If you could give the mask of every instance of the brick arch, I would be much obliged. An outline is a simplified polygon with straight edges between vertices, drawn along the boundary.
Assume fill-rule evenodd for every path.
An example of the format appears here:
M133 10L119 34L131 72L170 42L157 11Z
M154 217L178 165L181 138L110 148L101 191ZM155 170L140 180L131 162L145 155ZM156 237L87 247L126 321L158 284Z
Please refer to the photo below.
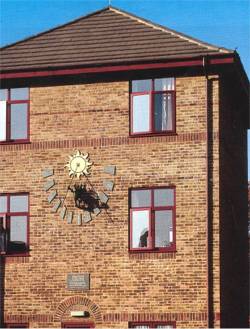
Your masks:
M91 313L95 320L95 323L101 323L102 321L102 315L99 306L94 303L89 299L85 297L79 296L73 296L63 300L58 306L54 316L55 320L61 321L61 320L63 316L71 306L77 305L82 305L87 307L89 312Z

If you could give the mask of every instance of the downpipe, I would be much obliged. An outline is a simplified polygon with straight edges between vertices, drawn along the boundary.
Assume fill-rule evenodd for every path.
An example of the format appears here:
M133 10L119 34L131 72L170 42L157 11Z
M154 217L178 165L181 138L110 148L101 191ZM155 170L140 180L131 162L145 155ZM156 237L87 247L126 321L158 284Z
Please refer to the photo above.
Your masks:
M206 262L207 268L207 328L213 328L213 314L211 314L211 294L213 293L212 284L210 280L210 266L211 268L210 259L210 197L209 193L210 189L209 176L210 172L209 167L210 169L209 162L209 135L210 137L209 130L209 91L210 91L209 87L208 66L208 62L207 57L203 57L203 69L204 75L206 79L205 90L205 97L206 119L206 250L207 258Z

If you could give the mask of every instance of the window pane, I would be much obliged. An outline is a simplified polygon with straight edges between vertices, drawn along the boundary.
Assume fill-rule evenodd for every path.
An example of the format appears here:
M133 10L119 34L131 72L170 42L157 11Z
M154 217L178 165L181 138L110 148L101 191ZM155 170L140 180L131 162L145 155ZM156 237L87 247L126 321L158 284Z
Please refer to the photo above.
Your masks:
M158 247L165 247L169 246L172 241L173 243L173 228L172 211L170 210L165 210L163 211L155 211L155 246Z
M133 190L131 193L131 205L133 208L140 207L150 207L151 205L151 190Z
M160 79L155 79L155 86L154 84L155 91L159 91L174 90L175 88L175 79L173 78L164 78Z
M26 195L16 195L14 196L10 196L10 212L28 212L28 196Z
M29 98L29 88L12 88L10 91L10 96L11 100L28 100Z
M140 210L138 211L133 211L132 214L132 248L143 248L148 247L148 242L149 222L149 210Z
M27 139L27 119L28 109L27 104L12 104L11 107L11 139Z
M172 95L170 94L155 94L154 97L154 129L157 131L165 131L172 130L173 126L172 117Z
M133 81L132 82L132 92L146 92L151 90L151 81L153 80L135 80Z
M14 242L24 242L26 245L27 241L27 217L25 216L11 216L10 221L10 241ZM23 246L23 245L24 244L20 243L20 247Z
M154 192L154 206L158 207L159 206L174 206L174 190L172 189L155 189Z
M7 212L7 196L0 196L0 213L3 213Z
M6 89L0 89L0 101L7 101L8 95L8 90Z
M149 103L149 95L140 95L138 96L133 96L133 125L132 129L134 133L143 132L148 132L150 129L150 124Z
M6 139L6 102L4 101L0 101L0 141L5 141Z

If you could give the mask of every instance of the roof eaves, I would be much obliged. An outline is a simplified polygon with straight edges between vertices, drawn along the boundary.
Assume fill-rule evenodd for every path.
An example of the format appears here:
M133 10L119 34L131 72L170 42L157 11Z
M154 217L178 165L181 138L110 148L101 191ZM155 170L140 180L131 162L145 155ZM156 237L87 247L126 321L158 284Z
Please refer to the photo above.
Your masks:
M104 68L108 65L114 67L126 65L148 65L161 64L165 63L165 64L169 63L171 67L175 67L171 64L176 63L181 63L184 61L189 61L193 62L193 61L201 60L204 56L211 60L218 59L228 58L232 58L232 54L216 53L210 53L212 54L203 55L197 54L188 56L184 55L175 57L157 59L156 57L154 60L150 59L148 60L144 59L140 60L141 59L133 60L135 59L129 60L124 60L113 62L103 62L87 64L85 63L80 63L68 64L62 63L55 66L51 66L49 61L47 64L49 65L41 67L40 65L37 66L17 68L13 69L14 68L8 68L3 70L2 71L0 67L0 73L26 72L30 71L45 70L51 71L63 69L71 69L92 68L96 68L100 67ZM191 66L195 66L194 62L192 64ZM181 67L178 64L177 67Z
M225 53L232 53L235 51L222 47L218 47L214 45L212 45L208 43L203 42L199 39L193 38L169 28L167 28L159 24L156 24L149 20L140 17L115 7L111 6L110 5L110 10L128 17L153 28L166 32L170 33L173 35L183 39L189 42L194 43L200 46L204 46L209 49L217 50L218 52Z
M105 11L108 10L112 9L111 8L109 5L108 7L104 7L104 8L90 13L68 22L54 27L48 30L41 32L38 33L25 38L13 43L5 45L6 46L0 47L0 50L3 50L10 47L14 46L18 44L35 38L40 36L51 32L58 29L72 24L78 21L95 15Z

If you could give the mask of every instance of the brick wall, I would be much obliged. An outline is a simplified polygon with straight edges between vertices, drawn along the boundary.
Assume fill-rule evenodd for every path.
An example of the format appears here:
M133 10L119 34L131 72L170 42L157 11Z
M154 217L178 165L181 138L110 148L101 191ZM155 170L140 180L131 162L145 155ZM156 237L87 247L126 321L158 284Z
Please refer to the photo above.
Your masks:
M7 258L5 268L5 322L29 322L31 327L60 327L62 321L68 321L71 308L81 304L89 312L96 327L127 327L129 321L161 320L176 321L177 327L206 327L207 309L206 205L206 102L204 77L185 77L176 79L177 109L177 135L166 137L129 138L129 85L127 81L86 84L52 86L31 88L31 113L30 118L31 144L23 145L1 146L0 177L1 192L30 192L30 256L26 258ZM88 153L93 163L91 181L97 190L102 188L102 180L108 176L102 172L104 165L113 164L117 166L114 191L110 193L109 210L110 217L104 212L88 224L77 226L75 219L71 225L52 212L47 200L48 195L43 190L44 180L41 176L41 171L46 168L55 168L56 187L60 196L64 196L69 180L68 174L64 166L75 148ZM128 254L128 189L132 187L163 186L176 185L177 253L132 255ZM211 118L213 122L212 148L213 206L213 307L219 327L220 300L219 207L219 173L218 141L219 117L218 82L215 77L212 86L213 93ZM91 290L86 292L73 292L66 289L66 273L84 273L91 273ZM68 206L73 208L73 200L68 199Z

